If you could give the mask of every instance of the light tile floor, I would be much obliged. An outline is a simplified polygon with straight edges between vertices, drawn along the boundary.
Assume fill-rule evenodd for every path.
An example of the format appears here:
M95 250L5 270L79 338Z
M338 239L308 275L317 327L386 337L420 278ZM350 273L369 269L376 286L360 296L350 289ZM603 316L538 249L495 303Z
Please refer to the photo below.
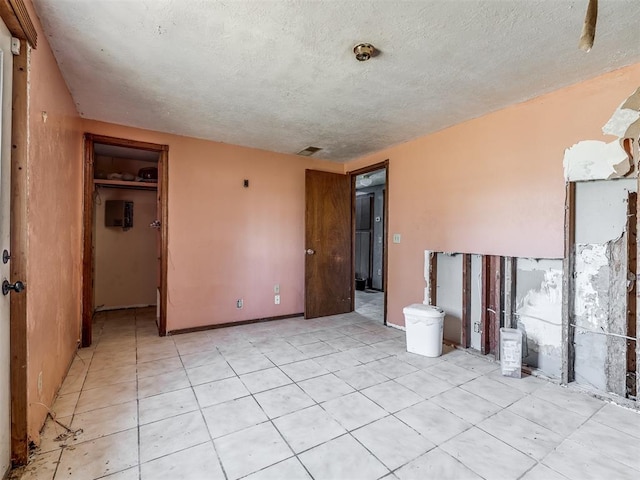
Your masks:
M461 350L446 349L443 357L432 359L405 353L404 333L357 313L311 320L293 319L158 338L152 311L133 310L99 315L94 326L95 346L79 351L53 409L60 422L82 431L69 438L58 437L66 431L49 420L45 426L41 447L21 479L145 480L178 479L299 479L338 480L375 479L636 479L640 478L640 414L533 377L514 379L502 377L496 363Z

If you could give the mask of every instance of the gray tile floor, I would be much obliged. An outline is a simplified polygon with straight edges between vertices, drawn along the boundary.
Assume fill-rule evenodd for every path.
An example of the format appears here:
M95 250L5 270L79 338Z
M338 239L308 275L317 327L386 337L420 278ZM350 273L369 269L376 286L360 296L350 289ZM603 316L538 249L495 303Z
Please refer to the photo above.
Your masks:
M382 326L379 319L356 313L312 320L293 319L159 338L156 333L152 311L134 310L100 315L95 322L95 346L79 352L53 408L58 420L78 432L67 439L63 428L48 420L40 449L22 475L23 479L149 480L174 479L389 479L640 479L640 414L533 377L514 379L501 377L497 364L464 351L447 349L442 357L431 359L406 353L403 331Z

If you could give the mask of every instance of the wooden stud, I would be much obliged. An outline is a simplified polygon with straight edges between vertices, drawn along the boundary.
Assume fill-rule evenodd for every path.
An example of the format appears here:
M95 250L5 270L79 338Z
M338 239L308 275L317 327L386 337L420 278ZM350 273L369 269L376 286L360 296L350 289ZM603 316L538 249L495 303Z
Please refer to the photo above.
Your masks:
M494 354L496 359L499 359L499 340L501 323L502 311L502 257L498 256L491 256L490 258L489 295L489 301L488 315L489 319L490 353Z
M437 305L437 258L438 252L430 252L429 257L428 273L429 277L428 288L428 297L429 305Z
M490 280L489 269L489 257L485 255L482 255L481 276L481 333L481 352L484 356L490 352L490 338L488 309L489 303L489 284Z
M27 301L29 294L29 279L27 275L27 192L28 180L27 176L28 146L27 138L28 128L28 89L27 85L28 49L23 47L19 55L13 57L13 91L12 100L13 104L12 121L11 181L10 262L11 282L22 281L26 286L25 290L19 294L12 294L10 300L10 380L11 402L11 457L14 465L25 465L28 460L27 408L28 404L27 389L27 340L28 336L27 325Z
M83 193L83 244L82 267L82 321L81 344L83 348L89 347L92 342L92 325L94 310L94 293L93 289L94 257L93 251L94 247L93 231L94 227L94 185L93 181L94 175L94 146L91 135L86 134L84 140L84 160Z
M463 254L462 269L462 279L463 285L462 294L462 321L461 344L463 348L470 348L471 320L471 254Z
M164 337L167 333L167 302L168 292L167 288L168 260L168 171L169 167L168 162L168 149L165 149L160 152L159 168L160 179L159 186L160 212L159 212L161 224L161 255L160 278L160 302L159 335Z
M564 237L565 243L564 247L563 270L562 307L562 365L561 382L565 385L574 380L574 361L575 357L574 348L574 327L570 326L573 321L574 298L575 300L573 277L574 273L575 251L575 183L569 181L566 185L564 232Z
M503 297L504 309L504 326L507 328L517 328L517 321L514 317L516 293L515 289L516 285L516 257L504 257L504 293Z
M637 201L638 203L637 193L631 191L628 195L626 233L627 231L627 272L636 276L637 268ZM626 397L636 397L638 392L637 387L637 362L636 345L637 341L626 339ZM627 297L627 325L626 336L633 338L637 338L637 285L635 280L628 290Z

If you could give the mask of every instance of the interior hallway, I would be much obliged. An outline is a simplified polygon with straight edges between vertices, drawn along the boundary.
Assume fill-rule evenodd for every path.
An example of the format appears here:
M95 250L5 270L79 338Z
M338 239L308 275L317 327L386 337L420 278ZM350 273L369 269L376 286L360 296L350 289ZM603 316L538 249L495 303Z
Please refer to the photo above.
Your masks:
M462 479L638 479L640 474L640 415L534 377L515 379L502 377L496 363L460 350L446 350L442 357L433 359L405 353L404 332L383 326L356 313L305 321L300 318L158 338L151 309L102 313L96 317L94 346L78 353L53 409L59 421L81 431L69 438L60 438L66 431L48 419L41 448L20 479L64 479L255 479Z
M355 290L355 311L362 316L384 325L384 292L374 291L376 290L367 289L363 291Z

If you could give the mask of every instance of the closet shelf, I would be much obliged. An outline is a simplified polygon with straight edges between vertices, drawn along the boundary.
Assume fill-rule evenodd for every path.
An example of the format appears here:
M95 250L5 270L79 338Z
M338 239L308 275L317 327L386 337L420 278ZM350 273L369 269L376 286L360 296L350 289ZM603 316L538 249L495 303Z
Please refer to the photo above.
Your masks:
M158 185L157 183L141 182L132 181L114 180L94 179L94 183L97 187L112 188L139 189L137 190L157 190Z

